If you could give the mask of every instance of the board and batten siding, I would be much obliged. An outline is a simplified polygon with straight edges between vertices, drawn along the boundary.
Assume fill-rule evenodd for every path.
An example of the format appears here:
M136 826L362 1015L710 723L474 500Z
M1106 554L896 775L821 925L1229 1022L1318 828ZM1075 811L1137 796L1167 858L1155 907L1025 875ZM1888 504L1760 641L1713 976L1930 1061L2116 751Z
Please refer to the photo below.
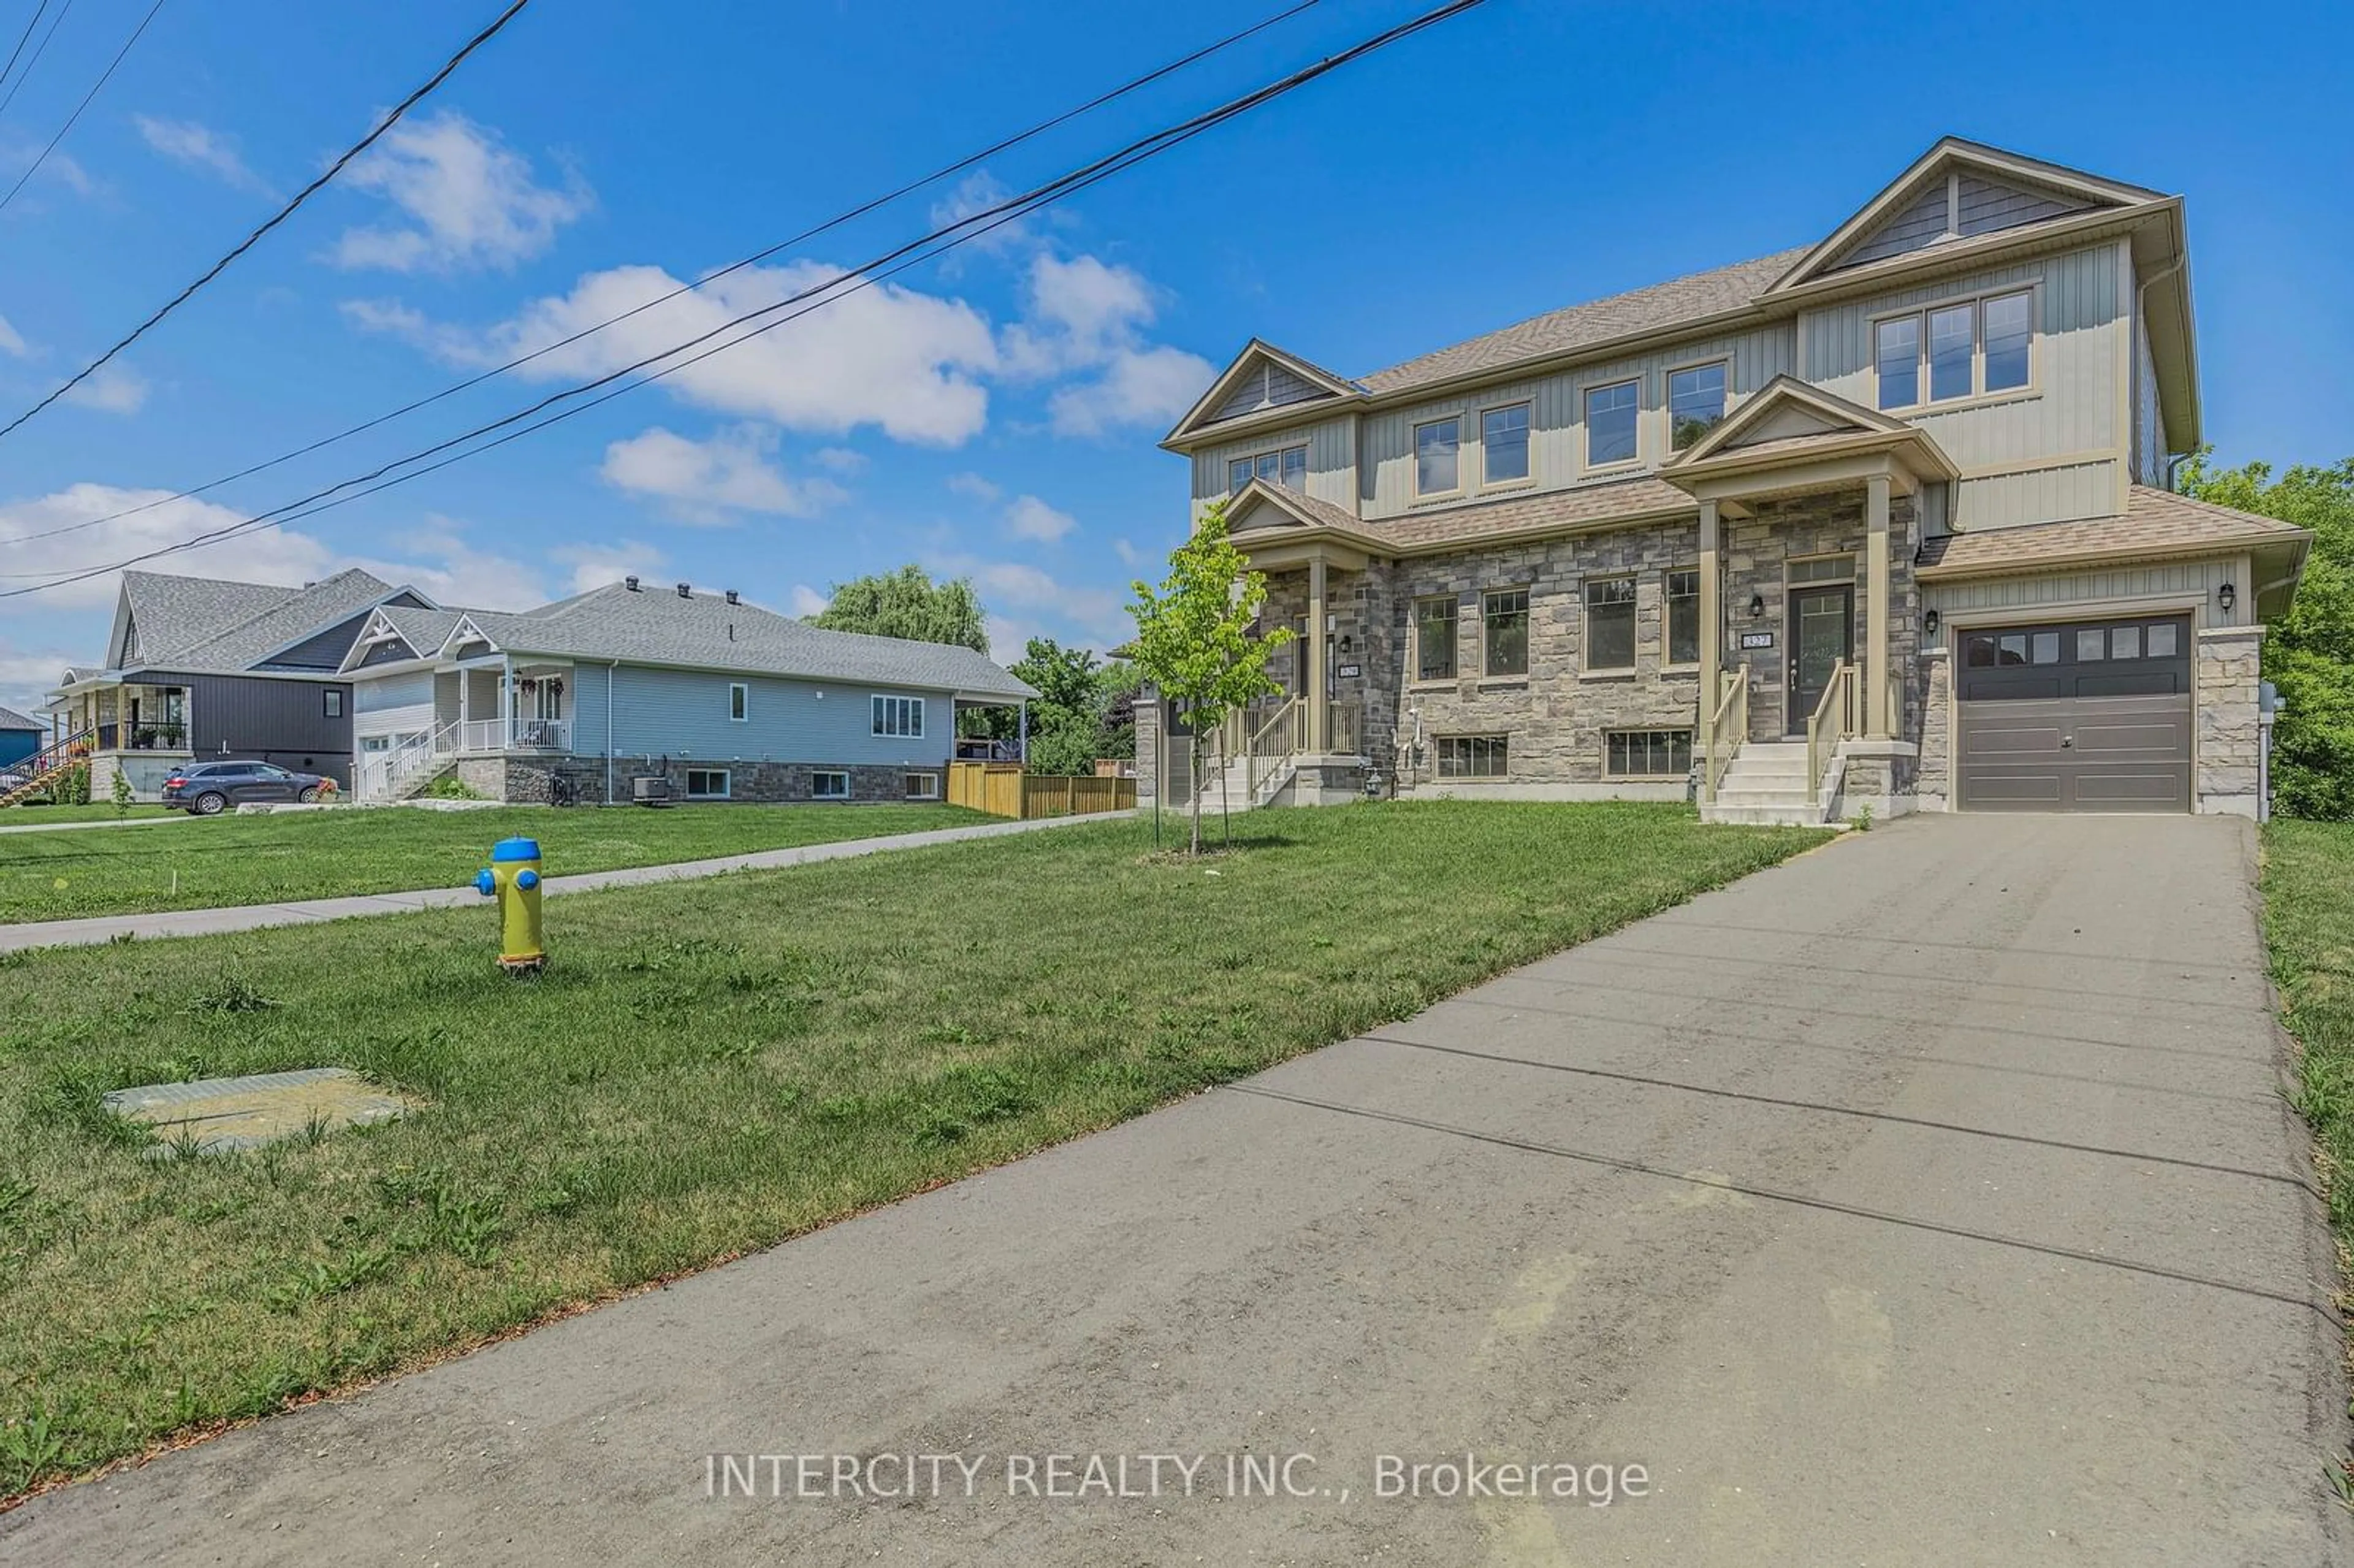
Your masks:
M2127 331L2129 285L2118 248L2103 245L1968 274L1808 313L1800 319L1804 379L1865 407L1876 406L1872 323L1888 313L2019 287L2035 289L2036 313L2031 387L2015 396L1997 396L1945 410L1934 406L1895 411L1931 435L1965 474L1952 525L1962 531L2111 514L2115 512L2119 467L2126 460L2129 431L2119 428L2123 336ZM2082 462L2053 467L2053 460L2072 457Z
M654 756L725 765L735 760L939 768L953 751L954 711L952 693L622 664L612 672L611 747L618 757ZM567 687L573 703L572 748L577 755L603 755L607 744L604 667L581 664ZM874 736L870 697L877 694L922 698L926 705L922 737ZM748 687L747 720L730 720L728 687L738 682Z
M1197 518L1204 504L1228 494L1227 467L1235 460L1306 444L1307 448L1306 493L1316 499L1353 510L1357 490L1356 423L1354 416L1342 416L1275 432L1267 432L1204 449L1194 453L1193 493Z
M1455 415L1463 420L1458 471L1464 489L1432 503L1560 489L1591 479L1599 482L1654 471L1670 456L1666 394L1670 371L1722 360L1728 364L1728 412L1772 379L1792 369L1793 335L1787 323L1753 331L1692 341L1668 350L1576 367L1568 371L1491 385L1364 418L1362 516L1375 518L1405 514L1424 500L1414 493L1414 428ZM1589 474L1585 464L1584 390L1631 379L1638 381L1638 463ZM1530 480L1490 487L1479 484L1484 467L1479 416L1483 410L1524 400L1531 405Z
M2014 611L2028 619L2055 608L2096 603L2130 616L2134 601L2197 599L2192 621L2196 630L2221 624L2215 594L2221 584L2237 577L2242 588L2236 616L2243 620L2250 614L2244 556L2227 556L2127 567L1922 584L1924 609L1937 609L1942 620L1939 633L1924 637L1924 648L1944 646L1946 630L1958 619L1979 623Z

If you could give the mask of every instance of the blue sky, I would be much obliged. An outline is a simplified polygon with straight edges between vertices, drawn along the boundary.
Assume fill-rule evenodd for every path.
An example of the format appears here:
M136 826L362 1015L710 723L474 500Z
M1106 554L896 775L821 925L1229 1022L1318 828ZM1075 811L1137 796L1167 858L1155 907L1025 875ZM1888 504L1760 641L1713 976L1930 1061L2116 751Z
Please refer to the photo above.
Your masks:
M1183 465L1152 443L1240 342L1257 332L1344 373L1361 373L1543 310L1816 239L1948 131L2188 196L2208 428L2222 460L2331 461L2354 451L2351 163L2341 114L2354 78L2354 12L2341 6L2217 26L2207 8L1641 6L1500 0L1080 196L1066 208L523 442L285 529L173 557L166 569L295 582L356 562L459 602L526 604L633 570L807 609L836 580L909 561L976 578L1004 659L1032 632L1104 646L1120 634L1127 580L1155 567L1183 525ZM0 442L0 572L46 572L118 557L268 507L544 395L554 379L504 378L353 441L220 491L40 542L21 537L158 498L431 392L497 356L697 276L1281 7L1278 0L1119 7L1063 0L678 5L540 0L386 144L80 395ZM364 7L172 0L48 165L0 217L0 397L12 415L190 279L495 13L489 0ZM1422 9L1419 0L1329 0L1242 48L995 160L971 190L928 190L713 291L739 309L905 241L975 189L1023 187ZM0 123L0 169L12 184L144 12L150 0L80 0ZM113 588L107 579L0 604L0 702L21 703L101 643ZM695 302L549 359L547 369L594 373L700 327ZM33 0L5 0L0 30L11 43Z

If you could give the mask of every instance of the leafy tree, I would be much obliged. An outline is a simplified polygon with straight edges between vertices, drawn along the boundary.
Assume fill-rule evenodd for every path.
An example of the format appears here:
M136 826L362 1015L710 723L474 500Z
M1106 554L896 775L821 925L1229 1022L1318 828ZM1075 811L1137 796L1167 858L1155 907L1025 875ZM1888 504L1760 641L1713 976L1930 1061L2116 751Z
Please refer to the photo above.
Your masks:
M2201 500L2271 517L2308 529L2316 535L2296 596L2287 612L2272 625L2263 647L2263 674L2278 685L2284 706L2275 723L2273 778L2275 805L2289 815L2325 820L2354 820L2354 457L2329 466L2295 465L2275 481L2269 463L2255 461L2236 469L2211 469L2203 451L2180 471L2180 490Z
M111 788L111 804L118 817L126 816L135 800L134 790L127 775L119 766L113 775Z
M1288 628L1254 637L1251 630L1267 592L1265 575L1246 569L1246 557L1231 542L1222 503L1207 509L1188 542L1171 554L1171 574L1158 591L1140 579L1131 585L1137 600L1129 608L1139 628L1133 642L1135 665L1175 705L1188 714L1190 722L1191 852L1201 852L1200 770L1206 736L1236 707L1281 689L1265 668L1271 652L1291 640Z
M1048 637L1029 640L1023 659L1009 668L1041 694L1028 705L1030 726L1028 758L1031 771L1047 774L1088 774L1098 758L1133 754L1133 692L1137 680L1132 665L1119 662L1102 665L1089 650L1063 647ZM1110 721L1113 703L1123 692L1128 694L1119 716L1126 733L1116 733Z
M1064 649L1050 638L1031 638L1026 644L1024 657L1010 667L1010 672L1039 692L1040 699L1034 706L1093 714L1097 707L1097 660L1091 651L1076 648Z
M910 563L895 573L875 574L835 586L826 609L806 620L811 624L824 629L970 647L985 654L989 652L982 610L970 579L959 578L935 583L920 567Z

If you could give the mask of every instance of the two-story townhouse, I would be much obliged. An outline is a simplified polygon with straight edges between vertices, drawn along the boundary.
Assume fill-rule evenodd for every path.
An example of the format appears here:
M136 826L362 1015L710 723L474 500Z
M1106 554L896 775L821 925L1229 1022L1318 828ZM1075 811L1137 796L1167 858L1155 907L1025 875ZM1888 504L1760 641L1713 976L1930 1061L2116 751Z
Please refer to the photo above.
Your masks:
M1222 501L1236 543L1269 580L1268 617L1301 634L1277 660L1288 694L1229 724L1221 789L1236 803L1343 799L1362 789L1552 798L1698 796L1717 818L1802 820L1918 809L2255 811L2258 641L2293 593L2310 537L2300 530L2169 493L2170 461L2202 439L2182 199L1949 137L1816 244L1546 314L1353 380L1254 338L1161 444L1190 460L1194 511ZM1161 743L1182 715L1140 706L1140 788L1182 788L1183 747Z
M873 801L942 799L959 708L1017 706L1038 694L973 649L822 630L750 603L736 593L655 588L635 577L520 612L385 605L349 641L341 669L353 689L360 798L401 799L448 775L495 800L627 802L641 779L666 779L672 798L702 801Z

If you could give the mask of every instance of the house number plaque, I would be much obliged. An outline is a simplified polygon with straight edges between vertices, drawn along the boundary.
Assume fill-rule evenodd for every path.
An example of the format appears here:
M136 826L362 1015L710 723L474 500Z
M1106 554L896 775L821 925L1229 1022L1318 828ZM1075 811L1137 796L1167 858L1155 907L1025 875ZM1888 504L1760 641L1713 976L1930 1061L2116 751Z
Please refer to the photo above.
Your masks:
M1768 649L1775 647L1775 634L1772 630L1745 631L1740 634L1739 645L1742 650Z

